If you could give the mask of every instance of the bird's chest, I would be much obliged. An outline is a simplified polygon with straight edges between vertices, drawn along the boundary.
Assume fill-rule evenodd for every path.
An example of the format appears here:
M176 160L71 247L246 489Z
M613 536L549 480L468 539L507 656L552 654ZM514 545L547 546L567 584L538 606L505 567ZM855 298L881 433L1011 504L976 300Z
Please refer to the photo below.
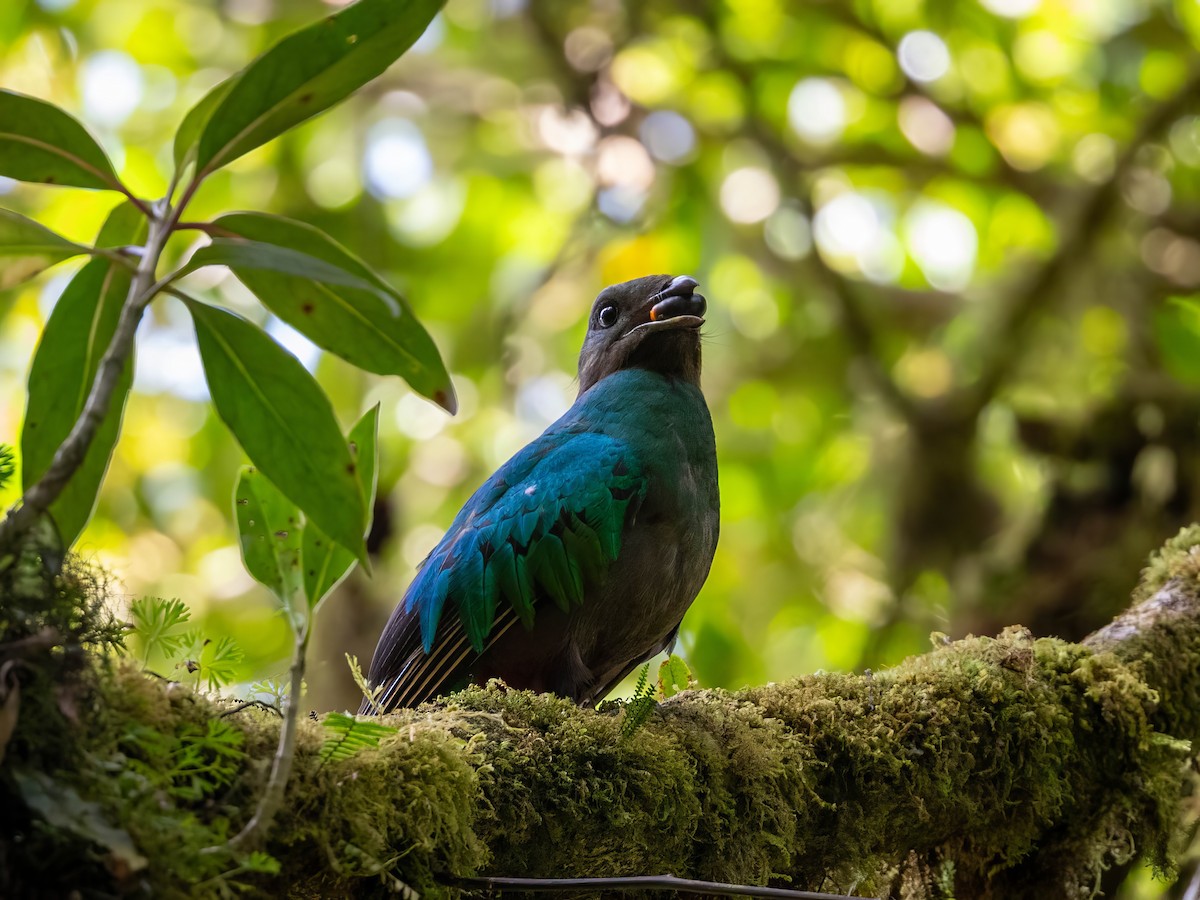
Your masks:
M716 548L719 526L719 500L714 438L707 409L673 407L638 423L641 433L633 437L647 474L647 491L643 502L628 514L619 555L600 590L600 603L583 605L588 622L580 622L594 640L594 652L601 656L617 647L633 655L653 653L677 625L705 582Z

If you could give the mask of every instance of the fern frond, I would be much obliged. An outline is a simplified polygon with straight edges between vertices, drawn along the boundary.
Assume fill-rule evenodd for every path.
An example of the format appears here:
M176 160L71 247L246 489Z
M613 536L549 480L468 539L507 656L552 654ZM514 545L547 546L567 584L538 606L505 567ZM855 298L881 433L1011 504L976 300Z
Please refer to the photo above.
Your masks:
M0 489L4 488L15 473L15 455L12 446L4 443L0 443Z
M350 715L335 712L327 715L321 722L328 736L319 750L319 758L323 763L342 761L350 758L362 750L377 747L383 738L395 733L399 729L372 721L364 721Z
M346 652L345 657L353 678L355 682L372 711L376 714L382 714L383 710L377 701L384 689L384 685L380 685L372 689L369 685L356 656Z
M170 659L182 651L187 640L187 634L173 633L175 629L187 623L190 617L190 613L183 601L177 598L169 600L156 597L142 597L133 601L130 611L133 622L132 631L143 643L143 665L154 652Z
M234 680L237 665L244 659L244 651L230 636L226 635L215 641L205 641L200 658L201 671L211 691L215 691Z
M649 673L650 663L646 663L639 672L633 695L625 704L625 714L621 730L621 739L628 739L643 725L656 705L656 689L649 684Z

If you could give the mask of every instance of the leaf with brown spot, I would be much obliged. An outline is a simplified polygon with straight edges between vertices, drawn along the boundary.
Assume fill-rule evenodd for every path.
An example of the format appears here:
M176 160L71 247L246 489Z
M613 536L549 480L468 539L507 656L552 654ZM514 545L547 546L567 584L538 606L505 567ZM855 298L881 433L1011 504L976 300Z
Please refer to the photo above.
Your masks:
M202 177L334 105L382 73L420 37L445 0L360 0L323 19L284 38L227 82L217 86L184 120L189 134L175 145L176 164L190 157L194 146L198 174Z
M101 147L80 122L56 106L39 99L7 90L0 90L0 175L28 182L96 189L123 190L115 170Z
M453 385L436 346L402 295L355 255L319 229L302 222L262 213L235 213L220 217L213 224L225 232L255 243L255 250L223 261L271 312L326 350L369 372L403 377L417 391L452 413L458 408ZM268 264L271 254L263 248L273 248L277 257L305 261L289 270L288 265ZM335 281L312 263L317 262L347 276Z

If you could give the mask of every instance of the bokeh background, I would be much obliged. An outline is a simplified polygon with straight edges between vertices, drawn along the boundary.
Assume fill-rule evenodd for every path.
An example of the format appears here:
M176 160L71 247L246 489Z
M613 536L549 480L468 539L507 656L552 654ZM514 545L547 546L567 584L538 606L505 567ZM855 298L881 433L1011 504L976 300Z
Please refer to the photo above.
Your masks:
M722 538L711 577L683 624L680 649L703 686L737 687L824 669L881 667L929 647L930 633L988 633L1018 622L1038 633L1080 638L1124 606L1147 552L1200 512L1200 76L1200 4L1189 0L861 0L855 2L452 0L409 55L347 103L209 178L188 218L256 208L312 221L400 284L443 350L462 404L452 419L398 382L359 373L275 321L267 329L317 373L347 425L369 404L382 403L382 462L375 579L355 575L321 610L308 691L317 709L357 705L343 652L368 660L380 625L460 504L489 473L569 406L587 309L603 285L654 272L693 274L709 299L704 386L716 424L722 483ZM135 386L99 508L78 549L118 573L128 596L182 597L206 636L238 641L242 685L284 672L290 634L268 595L243 572L230 523L232 483L243 455L211 412L190 326L176 301L160 299L140 331ZM314 0L5 0L0 5L0 85L55 101L87 122L137 193L158 197L167 185L172 129L204 91L280 37L339 4ZM64 265L0 298L0 440L17 442L28 365L42 325L73 269ZM118 195L0 183L0 201L80 241L91 239ZM246 290L221 269L190 276L190 290L264 321ZM1123 896L1158 896L1165 888L1138 874Z

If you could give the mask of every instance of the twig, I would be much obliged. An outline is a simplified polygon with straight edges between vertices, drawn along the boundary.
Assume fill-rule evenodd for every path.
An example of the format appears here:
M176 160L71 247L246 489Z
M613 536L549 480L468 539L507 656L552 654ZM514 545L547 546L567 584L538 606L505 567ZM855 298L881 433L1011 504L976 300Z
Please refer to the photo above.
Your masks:
M265 833L270 826L282 803L294 756L298 711L300 707L309 631L306 627L303 634L297 636L290 673L290 689L283 715L283 725L266 787L251 818L239 832L225 844L203 848L200 852L206 854L229 852L234 853L251 848Z
M59 447L45 473L23 496L19 506L14 507L0 524L0 546L6 545L12 538L26 530L57 498L83 461L108 411L113 393L130 356L136 331L146 306L154 295L149 289L153 281L158 261L171 230L163 218L170 210L162 200L152 212L145 252L132 280L114 335L100 363L84 408L67 437Z
M126 187L118 181L117 188L140 212L148 218L153 218L154 214L152 207L144 201L137 197Z
M171 285L167 285L162 288L162 292L169 295L190 303L201 303L202 301L186 292Z
M666 874L654 876L644 876L581 878L550 878L492 877L454 878L451 883L461 887L485 890L562 893L590 891L604 889L621 892L659 889L680 893L725 896L744 896L760 898L789 898L793 900L867 900L863 898L846 895L685 879Z
M141 246L136 246L139 255L131 254L128 247L100 247L90 248L89 252L95 256L102 257L120 265L136 274L139 264Z
M228 232L212 223L195 221L180 221L175 225L176 230L197 230L205 233L211 236L216 235L227 234Z
M224 718L238 713L250 707L258 707L266 711L274 712L277 716L283 717L283 713L276 705L259 700L248 700L240 703L236 706L230 709L221 712L216 718Z
M176 207L170 222L171 228L174 229L179 223L183 213L198 189L206 173L197 173L186 186Z

